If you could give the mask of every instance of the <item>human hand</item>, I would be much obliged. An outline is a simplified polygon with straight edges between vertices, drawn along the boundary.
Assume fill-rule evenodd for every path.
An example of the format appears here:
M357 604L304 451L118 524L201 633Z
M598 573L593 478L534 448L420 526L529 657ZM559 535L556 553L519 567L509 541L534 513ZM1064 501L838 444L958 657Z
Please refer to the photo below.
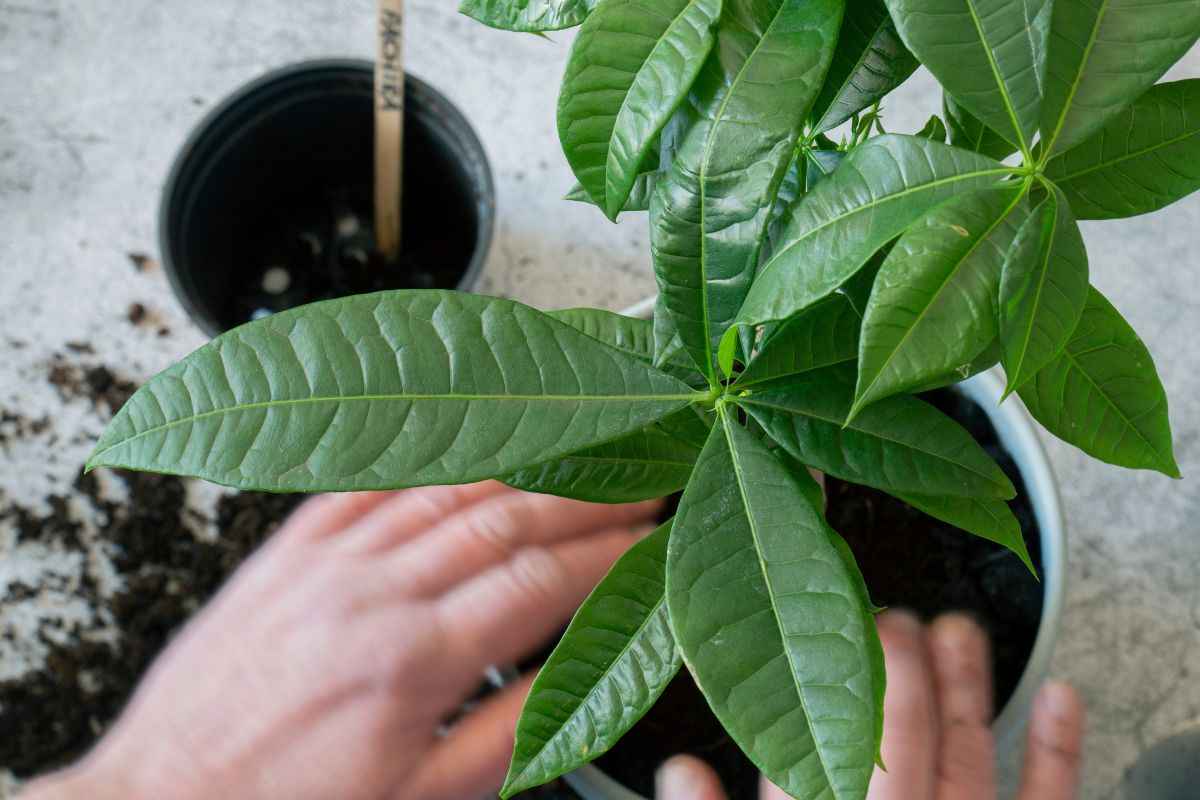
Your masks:
M944 615L926 627L908 612L888 611L877 618L884 650L888 681L885 702L883 759L889 771L875 770L867 800L988 800L996 797L991 699L992 693L988 644L985 633L965 615ZM1034 702L1019 800L1070 800L1077 796L1085 709L1075 690L1064 683L1047 683ZM715 773L699 760L687 756L672 758L659 770L657 800L723 800L725 796ZM761 800L784 800L787 796L764 780Z
M512 749L515 724L532 677L490 698L443 735L437 731L479 684L488 664L514 662L543 643L562 626L619 555L649 529L657 504L604 506L524 493L491 483L319 497L307 502L240 570L157 661L114 728L79 766L31 785L28 798L160 800L287 798L462 800L492 792L501 784Z

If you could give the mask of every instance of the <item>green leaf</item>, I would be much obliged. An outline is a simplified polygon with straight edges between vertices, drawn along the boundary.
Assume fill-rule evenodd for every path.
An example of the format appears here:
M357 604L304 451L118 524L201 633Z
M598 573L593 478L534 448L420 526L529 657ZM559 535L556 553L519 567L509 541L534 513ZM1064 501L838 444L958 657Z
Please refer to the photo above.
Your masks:
M846 155L844 151L834 150L810 149L805 152L808 160L808 168L806 172L806 191L812 191L821 181L830 176L840 164Z
M712 29L721 12L722 0L602 0L583 25L573 45L560 92L558 108L558 129L564 152L576 176L596 204L613 220L625 205L648 157L655 158L659 133L684 98L714 43Z
M458 11L491 27L514 31L533 32L560 30L582 24L595 6L598 0L461 0Z
M1004 262L1000 291L999 314L1000 335L1003 346L1003 362L1008 379L1007 394L1024 384L1063 350L1079 322L1088 296L1088 262L1086 248L1066 199L1058 189L1053 189L1023 224Z
M1029 411L1049 432L1102 461L1131 468L1152 469L1177 478L1180 473L1173 454L1166 396L1148 350L1134 331L1105 298L1093 286L1082 317L1064 352L1018 391Z
M927 121L923 128L914 135L940 143L945 143L947 139L947 131L946 126L942 119L936 115L932 115Z
M884 653L874 616L876 607L872 602L865 582L851 549L844 539L826 524L826 532L831 542L841 558L851 579L864 611L863 627L867 634L867 648L868 662L872 677L873 701L875 712L875 763L880 767L886 769L882 756L882 748L885 692L887 684ZM815 486L815 481L810 481Z
M1052 0L887 0L901 38L951 95L979 119L1027 152L1037 130L1044 85Z
M920 511L972 534L1001 545L1017 555L1036 578L1037 573L1027 549L1019 523L1007 503L1000 500L924 495L905 493L895 493L896 497Z
M858 0L848 4L837 46L824 84L813 108L811 116L815 121L812 129L817 132L830 130L871 106L905 81L918 67L917 59L904 47L882 0Z
M919 394L959 383L973 376L990 369L1000 363L1002 348L998 336L977 356L967 364L956 368L911 388L907 393L912 394Z
M536 678L518 722L514 755L500 796L507 798L518 792L548 782L602 755L647 712L680 668L681 660L669 626L665 595L665 563L672 524L669 520L623 555L585 601Z
M851 151L831 177L825 180L792 209L780 241L769 261L762 267L737 318L738 323L754 324L785 319L829 294L855 274L872 255L932 207L960 193L994 184L1009 170L991 159L917 137L890 134L876 137Z
M653 192L660 173L656 171L642 172L637 175L630 194L621 211L633 212L648 211L650 198ZM595 202L584 187L577 182L565 196L567 200L595 205Z
M764 343L760 351L741 374L734 385L743 389L781 377L854 360L857 356L857 345L861 318L848 297L836 293L820 301L781 325Z
M1014 153L1017 147L989 128L972 115L948 94L943 94L944 116L948 125L949 141L953 146L976 152L997 160L1002 160Z
M1016 183L964 194L930 211L904 233L886 258L875 281L863 324L859 355L859 380L853 415L868 404L912 388L967 365L997 338L996 306L1004 257L1026 212L1021 202L1024 188Z
M680 490L686 485L703 442L697 444L675 437L664 426L664 420L616 440L572 453L519 471L502 479L508 485L524 490L601 503L625 503L660 498ZM695 420L695 413L690 407L671 415Z
M1047 162L1045 175L1058 185L1068 199L1076 217L1084 219L1107 219L1133 216L1160 209L1200 188L1200 80L1193 79L1156 85L1117 115L1093 137Z
M714 360L718 344L741 304L755 273L772 203L790 161L800 129L827 68L837 36L844 0L728 0L717 28L717 43L681 111L691 122L668 173L658 183L650 208L652 252L659 288L685 346L705 374L715 383Z
M688 355L680 350L666 354L661 361L655 361L654 323L649 320L624 316L610 311L588 308L575 308L544 312L549 316L571 326L594 339L647 363L681 380L688 381L697 373Z
M736 398L736 403L761 425L768 435L797 460L838 478L891 491L1005 499L1015 496L1015 489L999 467L961 426L923 401L907 396L892 397L873 405L847 423L853 395L854 368L845 364L775 380Z
M878 609L871 600L866 584L853 553L846 541L826 524L825 530L830 542L841 558L851 579L864 611L864 628L867 633L868 658L871 671L876 719L875 742L875 761L880 767L884 766L881 753L886 675L883 648L879 638L874 616ZM814 506L823 517L826 497L823 490L806 467L785 455L783 462L790 467L789 471Z
M725 406L683 496L668 549L667 596L671 625L683 658L721 724L768 780L795 797L864 798L872 770L877 725L870 641L866 611L854 579L829 536L825 522L787 468L748 431L736 424Z
M661 368L680 359L686 360L691 368L695 370L695 366L685 349L678 331L661 295L657 295L652 323L654 350L653 366Z
M1091 137L1137 98L1144 94L1188 50L1200 34L1200 4L1192 0L1054 0L1045 91L1041 120L1044 155L1052 155L1069 149Z
M440 290L385 292L326 301L279 313L225 333L149 381L122 408L105 431L87 464L196 476L237 488L277 491L340 491L465 482L505 475L523 467L621 437L681 409L699 395L679 381L540 312L511 301Z

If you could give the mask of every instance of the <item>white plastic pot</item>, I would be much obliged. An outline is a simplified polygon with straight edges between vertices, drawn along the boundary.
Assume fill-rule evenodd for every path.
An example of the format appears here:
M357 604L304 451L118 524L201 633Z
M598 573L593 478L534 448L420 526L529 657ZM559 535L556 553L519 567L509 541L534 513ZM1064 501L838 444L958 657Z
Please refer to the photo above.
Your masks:
M1005 380L998 369L977 375L955 387L983 408L996 430L1000 441L1013 458L1021 474L1039 527L1041 538L1043 609L1036 639L1028 662L1014 693L993 724L997 747L997 772L1002 798L1014 796L1018 784L1025 730L1033 697L1047 674L1062 615L1066 561L1065 527L1057 484L1028 412L1016 395L999 404ZM586 800L647 800L622 786L591 764L565 776L568 783ZM653 311L655 298L649 298L622 312L629 316L649 317Z

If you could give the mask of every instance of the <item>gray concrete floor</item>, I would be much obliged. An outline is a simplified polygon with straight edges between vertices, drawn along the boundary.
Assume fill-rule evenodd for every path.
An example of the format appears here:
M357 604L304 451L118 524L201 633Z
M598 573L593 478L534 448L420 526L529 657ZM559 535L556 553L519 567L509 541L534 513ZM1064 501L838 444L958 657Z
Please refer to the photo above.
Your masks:
M369 0L188 1L0 0L0 405L30 415L53 414L59 431L98 427L87 408L61 403L43 379L50 354L71 340L91 340L104 362L145 378L203 341L176 306L160 270L135 274L126 253L156 251L155 215L161 184L179 144L208 108L237 86L276 66L319 56L370 56L372 4ZM1091 707L1085 798L1126 797L1121 777L1142 752L1167 735L1200 723L1200 685L1188 671L1200 662L1200 495L1192 484L1102 465L1045 436L1062 489L1070 528L1068 606L1053 671L1081 688ZM482 290L549 307L584 303L618 309L652 292L645 223L637 217L612 227L590 208L558 200L572 183L554 133L555 97L570 35L541 39L492 31L454 13L452 0L411 0L407 46L410 70L435 84L463 109L484 140L497 180L500 219ZM1194 197L1147 218L1085 225L1094 280L1139 331L1153 352L1170 397L1178 458L1185 476L1200 474L1200 388L1195 341L1200 325L1200 284L1194 252L1200 244L1200 198ZM44 493L48 482L70 482L88 447L63 435L51 455L37 439L0 451L0 489L27 499ZM916 131L938 104L938 91L927 75L918 75L888 104L886 120L895 131ZM37 575L40 565L21 561L0 529L0 583ZM160 339L153 325L134 329L122 317L134 300L177 333ZM1200 52L1194 50L1171 76L1200 75ZM41 602L69 606L71 598L46 595ZM23 350L5 344L10 338L30 342Z

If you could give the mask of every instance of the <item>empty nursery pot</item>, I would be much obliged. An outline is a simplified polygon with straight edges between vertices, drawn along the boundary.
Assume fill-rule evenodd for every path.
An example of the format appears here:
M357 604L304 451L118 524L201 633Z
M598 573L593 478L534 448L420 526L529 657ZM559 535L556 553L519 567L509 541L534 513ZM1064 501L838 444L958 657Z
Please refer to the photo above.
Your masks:
M185 310L203 331L213 336L254 318L313 301L383 289L418 288L470 289L475 285L491 244L496 195L483 146L461 113L430 85L410 75L406 77L402 246L399 262L386 265L376 253L373 226L373 64L364 60L328 60L299 63L267 74L235 92L204 119L181 150L165 187L160 214L160 243L165 270Z

